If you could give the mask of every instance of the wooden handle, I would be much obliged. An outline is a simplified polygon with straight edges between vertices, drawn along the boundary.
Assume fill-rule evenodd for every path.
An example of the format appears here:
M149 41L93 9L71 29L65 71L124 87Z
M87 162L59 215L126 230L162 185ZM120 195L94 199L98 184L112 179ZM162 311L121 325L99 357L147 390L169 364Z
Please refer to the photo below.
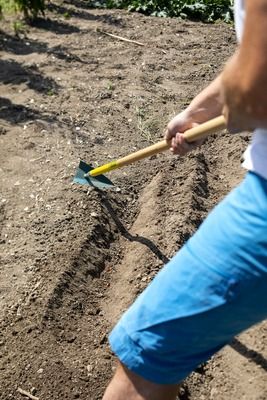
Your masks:
M188 130L184 132L184 137L188 142L192 142L199 139L204 138L213 133L217 131L226 127L226 122L224 116L220 116L195 127ZM164 140L124 157L117 160L116 162L117 168L124 166L161 152L167 150L171 145L170 141Z
M222 114L221 116L215 118L197 126L188 130L184 132L184 136L185 138L188 142L192 142L199 139L202 139L218 131L218 130L226 128L226 122L225 118Z
M167 150L170 146L170 142L166 141L167 140L162 140L162 141L131 154L119 159L116 161L117 167L118 168L132 163L161 152Z

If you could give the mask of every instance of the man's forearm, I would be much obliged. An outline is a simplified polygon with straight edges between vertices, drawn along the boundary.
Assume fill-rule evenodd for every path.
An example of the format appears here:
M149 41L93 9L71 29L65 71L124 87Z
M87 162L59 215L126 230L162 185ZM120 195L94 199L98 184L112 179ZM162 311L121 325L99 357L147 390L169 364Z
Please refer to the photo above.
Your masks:
M223 97L225 104L225 112L230 130L246 130L260 127L267 128L267 37L266 33L267 27L267 0L246 0L246 15L242 40L239 49L234 57L227 63L222 76L222 87Z
M215 80L211 82L208 86L195 97L187 108L186 111L190 117L195 122L201 123L213 118L221 114L223 107L221 93L221 82L222 78L220 74Z

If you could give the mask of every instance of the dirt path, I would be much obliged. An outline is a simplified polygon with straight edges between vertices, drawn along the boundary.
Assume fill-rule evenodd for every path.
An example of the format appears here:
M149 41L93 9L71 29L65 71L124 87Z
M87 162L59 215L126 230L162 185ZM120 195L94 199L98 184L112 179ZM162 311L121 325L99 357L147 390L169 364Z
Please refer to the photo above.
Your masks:
M249 136L233 136L223 133L216 139L211 137L203 147L184 159L179 159L163 154L122 170L114 171L110 177L116 185L116 189L102 192L71 184L79 158L98 164L120 156L159 140L169 119L186 105L194 95L213 78L233 49L235 42L233 28L223 24L208 25L176 20L151 18L119 11L86 10L82 3L53 5L47 21L41 21L23 38L14 37L6 21L0 29L0 176L1 182L0 205L0 399L19 400L18 386L41 399L100 399L114 369L114 359L108 347L107 335L121 313L193 232L211 208L241 179L240 158ZM266 322L245 333L205 365L192 374L184 384L181 399L263 400L267 398L266 371ZM142 42L144 47L115 40L98 31L106 31ZM61 17L68 11L69 19Z

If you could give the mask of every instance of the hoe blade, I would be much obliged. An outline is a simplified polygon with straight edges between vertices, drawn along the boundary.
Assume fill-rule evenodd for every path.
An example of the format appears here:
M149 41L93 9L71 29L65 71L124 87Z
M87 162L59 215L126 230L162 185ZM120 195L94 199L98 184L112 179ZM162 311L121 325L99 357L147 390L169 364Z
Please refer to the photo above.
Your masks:
M85 176L87 177L83 176L88 173L90 170L94 169L92 166L82 161L80 161L79 165L76 172L73 182L84 185L87 185L92 186L98 188L107 188L112 187L114 186L112 182L107 178L103 175L99 175L95 177Z

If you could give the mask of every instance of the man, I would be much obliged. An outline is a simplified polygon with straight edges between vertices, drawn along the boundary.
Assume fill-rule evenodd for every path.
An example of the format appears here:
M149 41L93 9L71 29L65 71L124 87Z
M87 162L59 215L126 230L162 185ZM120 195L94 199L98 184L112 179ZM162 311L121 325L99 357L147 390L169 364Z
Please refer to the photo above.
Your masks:
M193 236L164 268L123 316L110 335L110 344L120 361L114 377L104 395L103 400L174 400L178 392L178 384L200 364L205 361L226 344L237 334L267 317L267 33L267 0L240 0L235 2L235 15L237 34L240 44L234 55L226 65L222 73L194 99L186 110L179 114L168 124L166 138L172 140L171 150L174 154L183 155L200 143L189 144L184 141L182 132L196 124L202 123L223 113L226 118L229 131L233 133L245 130L254 130L252 142L244 154L244 166L248 171L245 178L211 213Z

